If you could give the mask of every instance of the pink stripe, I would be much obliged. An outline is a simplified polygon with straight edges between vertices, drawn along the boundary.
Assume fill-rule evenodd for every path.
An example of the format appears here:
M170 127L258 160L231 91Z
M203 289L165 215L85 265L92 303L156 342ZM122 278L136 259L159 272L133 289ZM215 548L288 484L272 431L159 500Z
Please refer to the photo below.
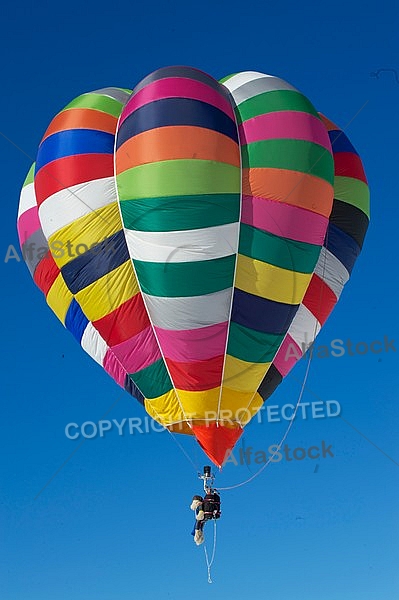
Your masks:
M135 373L152 364L161 357L161 356L151 325L138 334L119 344L110 348L110 350L118 359L125 370L129 373Z
M242 144L271 139L282 138L303 140L316 143L324 147L332 153L329 137L325 126L322 121L313 115L296 111L281 111L260 115L242 123L239 127L240 140Z
M202 101L212 105L218 108L235 120L233 109L228 100L220 94L202 82L185 78L166 78L152 83L142 89L129 100L124 109L121 116L119 127L130 114L147 103L166 98L173 98L177 97L193 99Z
M125 379L127 373L110 349L108 349L106 354L104 358L103 365L104 370L122 387L124 387L124 383Z
M180 362L190 362L200 360L206 360L224 354L225 350L228 326L228 322L218 324L209 326L202 328L190 330L167 330L159 328L155 328L158 339L165 357L173 361Z
M302 356L302 351L298 345L289 334L287 334L273 362L274 365L284 378Z
M37 206L35 206L22 213L18 221L17 228L20 242L21 246L32 234L41 229L41 225L39 219Z
M321 245L323 244L329 220L326 217L302 208L267 199L250 196L243 196L242 203L242 207L241 222L281 237L297 241Z

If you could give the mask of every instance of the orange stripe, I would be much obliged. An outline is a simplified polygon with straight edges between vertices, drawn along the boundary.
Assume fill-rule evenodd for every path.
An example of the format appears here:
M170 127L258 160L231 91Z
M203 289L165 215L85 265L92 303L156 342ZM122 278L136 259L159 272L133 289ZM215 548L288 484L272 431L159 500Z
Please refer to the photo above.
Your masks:
M92 129L102 131L113 134L115 134L117 123L117 118L112 115L94 109L82 108L71 108L60 113L55 117L47 129L43 139L55 133L70 129Z
M329 131L334 130L340 130L340 128L331 121L321 113L318 113L327 130Z
M120 173L128 169L141 165L160 161L178 159L195 159L212 160L229 164L240 167L240 154L238 144L226 136L211 130L193 126L167 126L153 129L139 134L126 141L117 151L118 171Z
M243 169L242 178L242 184L243 194L272 200L307 209L315 213L328 217L331 213L333 198L333 186L324 180L315 176L295 171L290 170L267 168L254 168L252 169Z

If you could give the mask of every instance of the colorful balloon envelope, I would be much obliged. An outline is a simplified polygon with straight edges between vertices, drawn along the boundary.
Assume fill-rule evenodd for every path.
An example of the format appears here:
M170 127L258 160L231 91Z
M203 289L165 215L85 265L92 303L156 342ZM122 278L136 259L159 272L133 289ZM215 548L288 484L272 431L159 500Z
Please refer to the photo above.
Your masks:
M334 307L359 255L369 220L369 192L361 160L346 135L314 108L306 97L281 78L254 72L238 73L219 82L203 72L189 67L167 67L150 74L131 91L112 87L79 96L54 118L40 143L37 158L22 188L18 220L19 242L35 282L45 295L48 304L87 352L161 424L171 431L194 435L210 459L220 467L247 424L311 344Z

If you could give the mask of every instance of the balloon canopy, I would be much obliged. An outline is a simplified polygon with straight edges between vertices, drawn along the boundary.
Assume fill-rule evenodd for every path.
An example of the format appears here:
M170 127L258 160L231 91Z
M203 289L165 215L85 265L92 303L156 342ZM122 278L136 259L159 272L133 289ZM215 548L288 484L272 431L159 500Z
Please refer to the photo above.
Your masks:
M344 132L317 111L306 97L283 79L255 72L237 73L219 82L203 72L189 67L166 67L152 73L131 90L107 88L84 94L71 102L53 119L41 142L36 159L22 188L18 217L18 231L23 254L36 285L43 291L49 306L86 351L114 380L142 403L150 416L171 431L194 435L210 459L220 467L247 424L313 342L339 298L362 246L369 220L369 192L361 160Z

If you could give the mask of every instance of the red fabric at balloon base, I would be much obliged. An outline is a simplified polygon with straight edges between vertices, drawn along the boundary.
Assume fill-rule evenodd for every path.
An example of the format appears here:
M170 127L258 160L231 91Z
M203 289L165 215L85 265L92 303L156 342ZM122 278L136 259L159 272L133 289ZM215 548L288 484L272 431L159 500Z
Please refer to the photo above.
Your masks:
M209 458L216 466L221 467L244 430L239 426L233 427L227 427L213 422L206 425L193 425L192 430L202 448Z

